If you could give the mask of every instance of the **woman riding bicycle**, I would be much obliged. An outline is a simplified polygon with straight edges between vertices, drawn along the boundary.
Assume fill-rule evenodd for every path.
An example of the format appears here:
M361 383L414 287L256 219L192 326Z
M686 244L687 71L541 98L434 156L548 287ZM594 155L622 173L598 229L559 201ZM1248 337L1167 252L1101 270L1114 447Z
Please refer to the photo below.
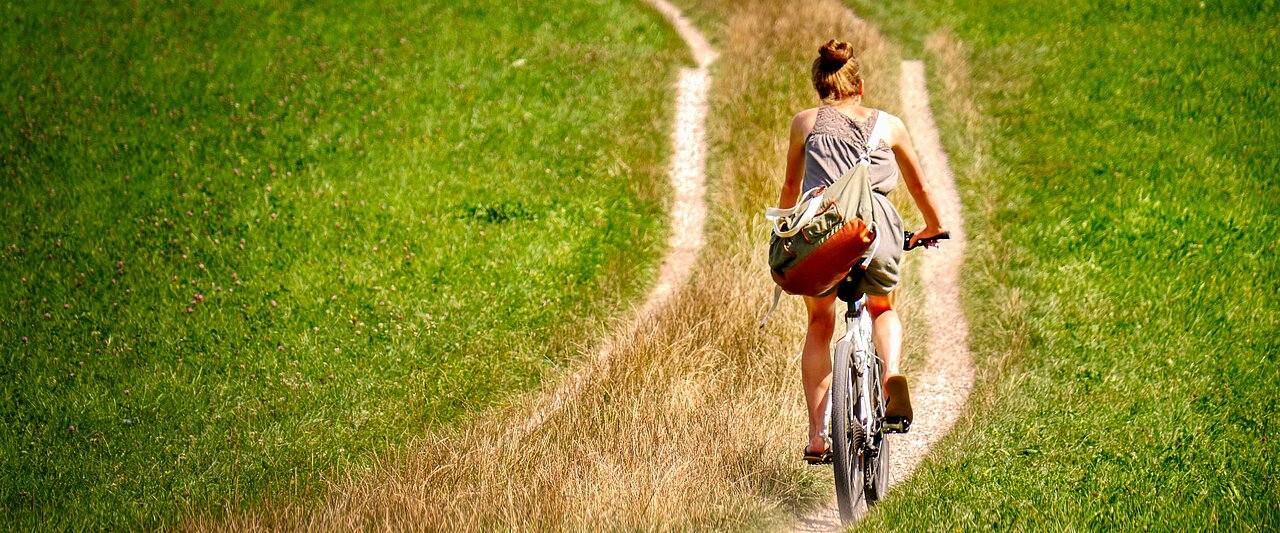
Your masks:
M886 195L896 186L900 175L925 220L925 227L913 235L910 245L944 233L926 186L908 131L898 117L862 105L863 85L860 68L850 43L832 40L821 47L812 67L812 82L824 105L799 112L791 122L786 174L779 201L779 208L794 207L803 191L835 183L869 149L870 173L876 222L881 236L903 235L903 220ZM867 297L866 305L873 322L873 340L886 370L887 417L901 417L910 422L912 412L906 379L900 373L901 324L893 305L902 249L893 236L887 245L877 246L857 289ZM830 455L830 443L825 434L825 419L832 377L830 346L836 323L835 291L823 297L804 297L809 319L801 366L808 416L808 445L804 448L805 459L814 462L826 460ZM876 122L884 122L877 146L866 147Z

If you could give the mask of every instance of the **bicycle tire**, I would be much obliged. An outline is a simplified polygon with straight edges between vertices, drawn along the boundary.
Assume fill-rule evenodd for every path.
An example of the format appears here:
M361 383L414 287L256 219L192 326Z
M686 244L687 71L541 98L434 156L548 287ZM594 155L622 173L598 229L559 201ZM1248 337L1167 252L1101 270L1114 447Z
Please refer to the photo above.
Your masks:
M842 522L849 523L855 519L858 506L863 502L865 491L863 461L864 431L857 417L857 402L860 386L851 366L852 342L842 341L836 344L833 360L833 375L831 389L831 419L830 430L834 455L833 466L838 506Z
M884 498L888 490L889 480L889 469L890 439L883 429L882 424L876 424L880 429L871 437L876 448L876 455L872 460L867 462L866 471L866 502L869 507L874 505ZM874 392L872 396L874 415L878 421L883 419L886 401L883 383L883 370L880 361L872 348L871 356L874 363L870 382Z

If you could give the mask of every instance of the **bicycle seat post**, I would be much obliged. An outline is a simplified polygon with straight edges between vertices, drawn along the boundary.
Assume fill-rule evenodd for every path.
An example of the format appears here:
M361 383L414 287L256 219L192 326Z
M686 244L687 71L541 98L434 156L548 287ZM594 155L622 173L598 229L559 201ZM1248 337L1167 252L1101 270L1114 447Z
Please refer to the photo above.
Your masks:
M857 317L861 312L865 301L864 296L858 289L858 285L862 275L862 270L856 267L850 271L837 287L837 297L848 304L846 315L846 319L852 319Z
M846 315L846 320L855 320L860 316L865 305L865 299L859 295L859 298L853 301L848 303Z

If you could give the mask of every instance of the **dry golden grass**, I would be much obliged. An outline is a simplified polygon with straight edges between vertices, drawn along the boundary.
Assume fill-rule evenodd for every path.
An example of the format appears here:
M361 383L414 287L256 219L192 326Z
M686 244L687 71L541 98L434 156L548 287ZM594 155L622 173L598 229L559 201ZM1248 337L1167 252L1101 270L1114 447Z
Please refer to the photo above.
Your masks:
M607 345L588 352L567 375L505 405L479 414L458 428L428 434L378 460L376 468L332 479L329 497L318 505L269 503L252 512L232 508L219 517L192 517L183 525L192 530L302 529L307 530L391 529L662 530L701 528L755 529L783 525L797 510L829 498L825 469L808 469L798 459L805 426L797 358L804 322L799 300L789 300L764 331L756 327L771 285L765 268L763 208L775 202L783 171L787 125L792 113L817 103L807 78L808 65L825 39L838 36L861 48L871 105L895 106L896 59L877 35L834 0L723 2L705 2L697 8L723 20L724 34L715 39L722 54L715 71L709 140L712 151L708 245L689 285L653 315L622 324Z

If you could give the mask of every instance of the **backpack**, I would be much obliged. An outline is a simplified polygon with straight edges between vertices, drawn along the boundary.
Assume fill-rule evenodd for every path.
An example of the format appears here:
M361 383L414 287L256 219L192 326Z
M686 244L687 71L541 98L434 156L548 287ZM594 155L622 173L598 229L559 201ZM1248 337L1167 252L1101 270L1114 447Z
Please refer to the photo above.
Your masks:
M831 185L807 190L794 207L786 209L767 208L766 217L773 225L769 249L769 264L772 277L776 285L772 304L761 325L777 306L782 292L815 297L831 293L855 266L866 268L878 244L870 181L870 149L866 149L856 164ZM877 146L883 135L882 120L877 120L870 135L868 146Z

